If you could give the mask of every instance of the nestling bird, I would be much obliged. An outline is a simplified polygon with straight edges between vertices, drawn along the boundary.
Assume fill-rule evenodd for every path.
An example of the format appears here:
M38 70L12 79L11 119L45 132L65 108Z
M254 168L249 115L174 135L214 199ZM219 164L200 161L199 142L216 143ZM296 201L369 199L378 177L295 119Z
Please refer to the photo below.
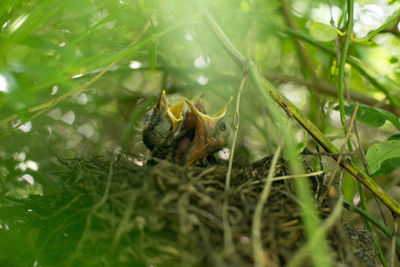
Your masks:
M189 111L185 113L184 118L182 124L181 130L177 138L176 145L173 152L173 161L177 164L182 165L184 162L184 157L190 146L195 136L196 130L196 118L193 112L189 110ZM202 97L193 105L200 111L205 114L206 113L204 103Z
M145 122L145 126L143 132L143 142L150 151L152 156L163 159L169 154L171 149L174 145L176 136L183 118L182 115L184 105L183 101L171 107L168 107L167 99L165 90L163 90L159 99L154 108L149 111L146 115Z
M225 106L213 116L209 116L205 114L204 104L200 101L194 105L187 98L183 98L191 111L185 114L185 121L183 125L181 134L185 134L185 130L190 132L194 126L192 134L194 137L188 136L193 139L183 138L179 139L184 143L178 143L176 152L180 152L179 150L182 146L184 151L181 158L177 157L177 153L175 153L174 161L180 164L191 165L200 160L206 160L207 156L218 151L226 146L229 135L224 119L229 105L232 100L232 96ZM188 148L185 150L185 145Z

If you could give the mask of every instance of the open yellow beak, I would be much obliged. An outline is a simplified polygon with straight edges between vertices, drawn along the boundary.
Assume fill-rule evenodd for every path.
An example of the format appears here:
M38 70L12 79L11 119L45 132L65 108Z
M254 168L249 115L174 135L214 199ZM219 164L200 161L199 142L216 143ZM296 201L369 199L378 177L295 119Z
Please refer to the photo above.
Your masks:
M184 102L181 102L175 105L170 108L168 106L166 94L165 90L163 90L159 100L157 104L156 105L156 110L159 114L163 114L161 113L165 112L172 123L173 129L174 130L176 129L178 124L183 118L182 114L184 106Z
M195 135L190 147L185 156L185 164L190 165L198 160L206 157L211 153L213 153L223 148L227 143L226 136L225 132L227 131L225 124L222 120L225 116L229 106L233 98L231 97L221 110L217 112L214 116L209 116L200 111L196 107L191 101L184 97L184 100L193 114L195 121Z

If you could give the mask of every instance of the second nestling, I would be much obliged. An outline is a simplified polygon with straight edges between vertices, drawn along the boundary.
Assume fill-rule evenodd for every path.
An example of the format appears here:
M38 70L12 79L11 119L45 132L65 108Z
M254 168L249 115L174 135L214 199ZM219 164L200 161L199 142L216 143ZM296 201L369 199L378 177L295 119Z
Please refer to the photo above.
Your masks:
M166 92L163 91L156 105L146 114L145 125L143 132L143 142L150 151L151 157L155 157L161 159L166 159L181 165L192 165L198 162L203 163L209 163L212 158L214 153L226 146L229 136L229 132L224 121L232 96L222 109L213 116L208 116L202 99L200 99L194 104L186 98L181 102L171 107L168 106ZM188 106L188 110L184 113L184 102Z

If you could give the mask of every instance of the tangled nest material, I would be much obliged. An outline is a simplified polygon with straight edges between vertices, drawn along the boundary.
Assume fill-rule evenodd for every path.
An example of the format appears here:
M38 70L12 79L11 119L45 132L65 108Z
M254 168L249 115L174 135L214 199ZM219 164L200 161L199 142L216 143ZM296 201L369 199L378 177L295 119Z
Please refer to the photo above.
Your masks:
M208 168L178 166L162 160L155 166L136 166L127 156L115 161L99 157L90 159L78 159L66 160L61 176L64 182L54 194L41 197L36 196L0 209L0 215L9 214L8 225L14 229L18 228L18 234L29 244L22 255L13 252L13 247L8 248L8 256L0 257L0 261L18 266L32 264L34 260L43 266L140 266L252 266L254 262L251 238L253 214L268 173L272 156L251 165L233 169L230 192L225 193L226 166L219 165ZM273 182L267 205L263 207L261 231L263 248L271 266L283 266L291 260L295 253L305 242L298 201L292 189L292 180ZM336 250L334 258L336 262L351 266L374 266L375 255L371 237L365 232L344 227L339 220L338 227L344 229L345 236L350 236L351 242L343 242L337 234L331 235L328 240ZM235 254L225 254L223 221L221 216L223 204L227 197L229 201L229 223L232 234ZM288 174L286 163L280 159L274 176L283 176ZM319 209L323 216L329 214L329 207L325 202ZM358 241L357 251L350 249Z

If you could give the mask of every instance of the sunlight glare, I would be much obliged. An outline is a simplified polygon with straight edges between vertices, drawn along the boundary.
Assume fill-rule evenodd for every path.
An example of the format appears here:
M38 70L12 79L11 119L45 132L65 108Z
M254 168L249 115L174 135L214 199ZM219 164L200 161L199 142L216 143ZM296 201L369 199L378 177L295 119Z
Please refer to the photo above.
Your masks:
M24 174L21 178L30 184L30 185L34 185L34 178L29 174Z
M18 152L14 154L14 159L18 161L22 161L21 162L25 161L26 157L26 153L23 151L21 152L18 153Z
M56 94L58 90L58 86L56 85L55 84L52 88L52 90L51 95L55 95Z
M5 76L1 74L0 75L0 92L8 93L9 92L8 88L8 84Z
M208 78L205 76L202 75L198 77L198 80L197 80L200 85L206 85L208 82Z
M81 73L74 75L70 78L74 79L82 77L84 75Z
M373 94L373 98L379 101L380 101L384 100L386 96L385 95L384 93L380 92L376 92Z
M88 96L84 93L83 93L79 95L77 99L77 103L79 104L83 104L82 105L87 103L88 101Z
M75 120L75 115L73 111L72 110L68 112L63 115L60 119L62 121L70 125L72 125Z
M62 113L60 108L55 108L57 109L54 109L48 112L47 115L48 116L54 119L55 120L59 120L61 118L62 114Z
M194 60L194 64L196 68L200 68L201 69L206 68L210 65L211 61L210 57L206 56L207 57L200 56L198 57Z
M27 167L28 168L34 171L37 171L39 167L38 168L38 163L34 161L30 160L28 160L25 162Z
M95 132L95 128L94 130L93 126L88 123L86 123L82 125L77 129L79 133L83 134L85 137L90 138Z
M141 62L137 61L131 61L129 65L130 68L133 69L138 69L142 66Z
M185 39L189 41L193 41L194 39L194 37L190 34L192 33L188 32L185 34Z
M10 32L14 32L15 31L25 22L28 17L28 15L22 15L15 19L15 20L10 26Z
M32 129L32 124L29 120L27 123L21 125L18 129L22 131L23 132L27 133L28 132Z

